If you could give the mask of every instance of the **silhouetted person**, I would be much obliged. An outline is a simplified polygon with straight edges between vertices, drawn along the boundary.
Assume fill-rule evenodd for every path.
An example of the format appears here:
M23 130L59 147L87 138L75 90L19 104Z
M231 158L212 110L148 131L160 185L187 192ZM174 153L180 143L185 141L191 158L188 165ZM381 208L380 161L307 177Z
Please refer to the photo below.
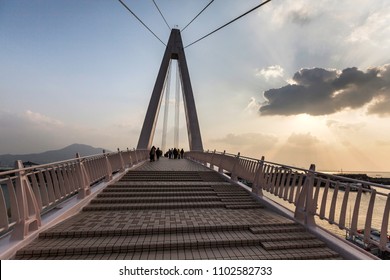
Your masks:
M162 152L159 148L159 146L156 151L156 157L158 161L159 159L162 154Z
M185 150L181 149L180 154L181 158L184 158L184 151Z
M177 149L175 148L174 147L173 152L174 159L177 159L178 155L179 154Z
M150 159L151 163L153 161L155 161L155 159L156 149L153 145L150 151Z

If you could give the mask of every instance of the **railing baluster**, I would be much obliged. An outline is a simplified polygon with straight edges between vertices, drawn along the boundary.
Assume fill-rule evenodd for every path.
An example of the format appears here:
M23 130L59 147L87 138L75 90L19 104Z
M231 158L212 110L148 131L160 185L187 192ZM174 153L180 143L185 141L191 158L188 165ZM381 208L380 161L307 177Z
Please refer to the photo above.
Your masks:
M330 184L330 180L328 178L327 180L324 189L323 193L322 198L321 206L319 215L320 219L324 219L325 217L326 208L327 202L327 198Z
M0 231L4 231L8 230L9 226L8 213L8 211L6 203L4 194L2 189L0 186Z
M306 175L302 174L300 174L298 175L299 179L298 182L296 186L296 190L295 195L294 204L296 205L302 189L303 181Z
M48 190L45 179L44 180L44 175L42 171L38 171L38 177L40 192L41 193L42 205L43 208L48 206L50 204L49 193L48 195Z
M379 248L383 251L387 249L388 251L390 248L387 248L387 246L388 242L389 242L387 229L389 224L389 220L390 202L390 192L387 196L386 204L384 210L382 221L381 230L380 240L379 244Z
M36 200L29 180L28 179L21 160L17 160L15 166L16 170L17 169L15 181L16 195L17 203L19 211L20 218L17 223L16 223L12 232L11 239L16 240L24 239L31 231L36 231L41 224L41 213Z
M71 184L69 179L68 166L69 165L65 164L63 165L62 166L62 174L64 182L65 187L67 190L68 194L72 194L73 192L72 187L71 189Z
M358 190L358 192L355 201L354 208L352 216L351 224L349 234L350 237L357 233L358 220L359 216L360 205L362 193L362 188L361 186Z
M67 185L65 185L62 169L63 168L62 165L58 165L60 166L57 166L57 175L59 183L60 190L62 190L61 192L64 197L68 195L70 193Z
M64 196L63 195L59 187L57 175L55 171L54 167L50 170L51 178L52 176L52 180L54 187L54 191L56 199L60 199Z
M375 203L376 195L376 191L377 190L373 189L371 195L369 203L367 210L365 225L364 232L364 241L369 244L371 232L372 226L372 220Z
M348 199L350 191L350 184L347 184L345 189L344 194L343 200L340 212L339 224L339 228L342 229L346 228L345 227L346 214L347 210Z
M334 223L335 218L335 214L337 199L339 187L339 182L336 182L336 186L335 186L332 198L330 210L329 217L329 223L332 224Z
M33 173L30 175L32 186L33 192L37 201L38 206L41 211L43 208L42 200L41 198L41 194L38 183L36 177L35 173Z
M55 202L56 200L56 198L53 185L51 178L51 176L48 169L44 171L46 182L48 192L49 202L51 204Z
M290 182L289 198L288 199L289 203L294 203L294 195L296 188L296 183L298 175L297 171L296 173L295 171L292 179Z
M283 198L283 193L285 189L286 185L286 177L287 171L288 170L282 169L281 180L279 184L279 188L278 195L279 198Z
M284 201L287 201L288 199L288 192L290 191L291 181L292 172L293 171L289 170L288 173L284 187L283 198Z
M272 166L268 164L267 163L266 168L267 168L264 179L264 188L268 193L270 190L270 189L272 178L273 166Z
M275 194L276 184L277 180L279 176L279 168L277 167L274 168L273 177L271 182L271 186L270 193Z
M7 186L10 202L10 211L11 213L10 218L11 222L16 222L16 223L20 222L21 217L20 214L19 208L14 185L11 178L10 177L7 181Z

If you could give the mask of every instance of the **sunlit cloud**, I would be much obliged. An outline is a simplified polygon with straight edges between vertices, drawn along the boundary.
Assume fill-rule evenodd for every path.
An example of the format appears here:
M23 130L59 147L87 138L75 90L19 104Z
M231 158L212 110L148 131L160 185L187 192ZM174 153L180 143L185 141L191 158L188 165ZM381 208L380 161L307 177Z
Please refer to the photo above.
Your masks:
M244 110L244 112L258 112L258 111L260 107L260 103L255 99L257 98L251 97L249 102L247 106Z
M258 68L256 71L256 76L263 77L267 80L271 79L272 78L283 78L284 74L284 69L279 65L273 65L259 70Z

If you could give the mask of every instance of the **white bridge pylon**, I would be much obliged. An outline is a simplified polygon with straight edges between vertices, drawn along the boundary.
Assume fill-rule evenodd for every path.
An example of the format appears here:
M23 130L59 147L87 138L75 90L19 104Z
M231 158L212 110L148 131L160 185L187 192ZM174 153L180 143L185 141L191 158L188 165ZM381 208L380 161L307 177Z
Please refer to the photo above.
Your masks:
M203 151L203 147L198 119L193 94L189 73L181 37L180 30L176 29L172 29L156 81L154 87L138 142L137 149L150 149L153 140L162 99L163 92L169 70L169 66L172 59L177 60L178 62L178 72L180 77L182 89L183 100L185 112L189 145L189 149L192 151Z

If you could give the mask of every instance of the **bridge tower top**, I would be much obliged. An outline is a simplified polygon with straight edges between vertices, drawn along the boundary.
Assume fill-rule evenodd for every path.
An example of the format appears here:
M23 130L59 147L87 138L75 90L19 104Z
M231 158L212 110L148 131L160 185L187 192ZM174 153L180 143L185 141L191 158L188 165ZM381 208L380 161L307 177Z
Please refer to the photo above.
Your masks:
M162 98L164 83L167 73L170 61L173 59L178 61L178 67L181 81L186 120L189 145L190 151L203 151L203 146L193 93L186 59L180 31L179 29L172 29L161 64L153 90L138 142L137 149L150 149L153 140Z

